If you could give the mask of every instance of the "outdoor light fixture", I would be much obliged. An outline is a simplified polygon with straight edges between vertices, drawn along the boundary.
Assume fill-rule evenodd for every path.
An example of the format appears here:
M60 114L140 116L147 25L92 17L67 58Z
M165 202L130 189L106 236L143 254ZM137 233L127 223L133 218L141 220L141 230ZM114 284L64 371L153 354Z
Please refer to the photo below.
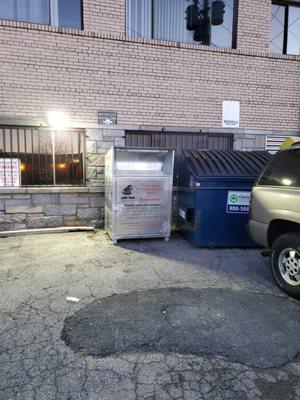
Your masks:
M62 169L66 169L66 165L67 167L66 163L59 163L58 166L58 168L64 170Z
M48 113L47 118L49 126L50 126L54 129L62 130L67 128L69 125L69 118L65 113L57 111L53 111Z
M22 172L26 170L26 165L24 163L20 163L20 171Z

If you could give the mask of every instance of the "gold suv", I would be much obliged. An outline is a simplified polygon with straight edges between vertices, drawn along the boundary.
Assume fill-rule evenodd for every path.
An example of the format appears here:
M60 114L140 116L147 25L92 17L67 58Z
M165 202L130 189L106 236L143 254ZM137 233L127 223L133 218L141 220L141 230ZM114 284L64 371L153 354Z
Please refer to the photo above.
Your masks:
M252 238L260 245L270 249L270 262L272 273L278 285L285 291L295 298L300 299L300 146L295 146L287 150L279 151L274 157L256 183L252 191L249 226Z

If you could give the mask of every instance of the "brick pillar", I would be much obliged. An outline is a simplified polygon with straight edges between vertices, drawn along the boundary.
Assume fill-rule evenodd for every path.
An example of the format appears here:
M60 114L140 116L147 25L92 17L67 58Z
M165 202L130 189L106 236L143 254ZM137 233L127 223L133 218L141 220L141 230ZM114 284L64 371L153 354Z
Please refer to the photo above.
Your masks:
M252 52L268 52L269 45L271 6L271 0L238 0L239 5L238 10L237 37L237 49Z

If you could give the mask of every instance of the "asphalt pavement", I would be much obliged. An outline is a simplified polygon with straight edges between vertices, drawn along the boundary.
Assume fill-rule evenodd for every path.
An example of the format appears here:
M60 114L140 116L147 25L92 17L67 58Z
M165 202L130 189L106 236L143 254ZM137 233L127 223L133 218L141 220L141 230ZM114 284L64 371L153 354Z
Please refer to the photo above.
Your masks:
M92 233L83 232L8 238L0 239L0 399L44 400L109 400L152 400L177 399L218 400L225 399L300 400L300 302L289 297L279 290L274 283L267 262L257 249L195 249L179 235L175 235L169 243L159 240L140 240L120 242L118 246L112 245L104 232Z

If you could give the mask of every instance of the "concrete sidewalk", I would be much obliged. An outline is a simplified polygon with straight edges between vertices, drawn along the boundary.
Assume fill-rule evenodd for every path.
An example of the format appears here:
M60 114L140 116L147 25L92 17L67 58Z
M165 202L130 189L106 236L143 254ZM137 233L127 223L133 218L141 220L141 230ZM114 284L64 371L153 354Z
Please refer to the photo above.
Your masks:
M222 249L215 250L195 249L178 234L169 242L157 240L125 241L114 247L103 232L93 233L75 233L17 237L0 239L0 399L72 400L77 399L105 400L110 399L163 399L258 399L267 400L300 399L300 368L299 351L300 303L288 297L275 286L266 260L262 258L258 250ZM65 300L68 296L79 298L78 303Z

